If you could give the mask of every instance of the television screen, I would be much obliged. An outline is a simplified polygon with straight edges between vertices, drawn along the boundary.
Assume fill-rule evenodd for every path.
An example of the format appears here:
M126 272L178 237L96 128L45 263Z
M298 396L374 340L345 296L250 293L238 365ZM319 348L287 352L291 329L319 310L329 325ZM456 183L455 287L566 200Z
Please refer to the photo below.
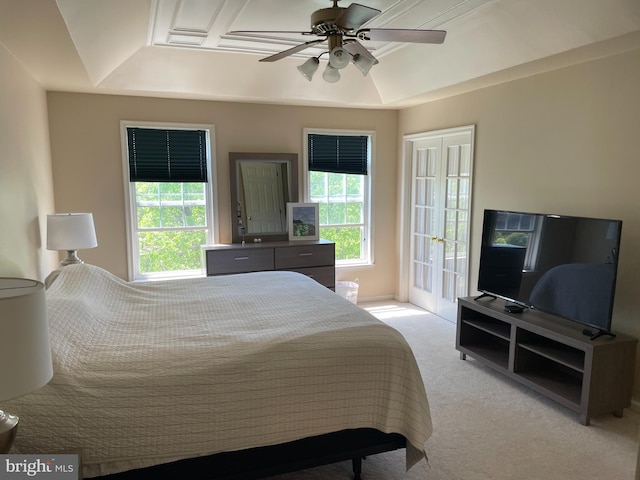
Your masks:
M512 302L595 327L602 331L610 331L622 222L618 220L576 217L547 214L492 210L485 210L483 228L478 286L480 292L505 299Z

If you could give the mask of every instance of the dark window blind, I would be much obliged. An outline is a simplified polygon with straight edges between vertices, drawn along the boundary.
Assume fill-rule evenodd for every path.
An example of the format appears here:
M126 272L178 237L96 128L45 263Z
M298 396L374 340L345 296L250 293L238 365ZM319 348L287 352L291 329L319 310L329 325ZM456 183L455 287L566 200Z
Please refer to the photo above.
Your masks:
M368 143L368 136L338 135L308 134L308 167L310 171L367 175Z
M205 130L174 130L143 128L127 128L129 159L130 182L207 182L206 134Z

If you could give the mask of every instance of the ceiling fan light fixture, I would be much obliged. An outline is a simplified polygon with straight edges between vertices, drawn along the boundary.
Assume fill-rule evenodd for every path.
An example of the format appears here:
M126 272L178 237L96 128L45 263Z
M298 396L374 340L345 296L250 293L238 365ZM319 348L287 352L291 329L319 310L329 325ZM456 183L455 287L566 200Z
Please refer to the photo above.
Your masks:
M340 79L340 74L338 69L334 67L329 63L323 73L323 78L326 82L331 83L335 83L339 81Z
M372 57L366 57L359 54L353 55L353 62L356 67L362 72L363 76L367 76L368 73L372 67L375 63L375 59Z
M273 62L295 54L315 45L326 42L328 48L319 55L306 61L297 68L305 78L310 81L317 70L320 56L329 53L328 66L322 76L327 82L334 83L340 80L339 69L345 68L352 61L365 77L378 61L360 41L379 41L430 44L442 44L447 32L443 30L433 30L390 28L361 28L383 11L357 3L353 3L348 7L338 7L339 0L327 0L333 3L333 7L316 10L311 15L311 31L255 30L226 32L230 35L236 35L253 39L263 39L270 42L273 34L291 34L314 35L320 38L304 42L258 60L262 62Z
M300 73L309 81L311 81L313 76L317 70L319 66L319 59L316 57L311 57L302 64L297 67Z
M349 64L351 60L351 56L345 49L340 46L336 46L330 51L329 60L330 65L336 69L340 69L345 67Z

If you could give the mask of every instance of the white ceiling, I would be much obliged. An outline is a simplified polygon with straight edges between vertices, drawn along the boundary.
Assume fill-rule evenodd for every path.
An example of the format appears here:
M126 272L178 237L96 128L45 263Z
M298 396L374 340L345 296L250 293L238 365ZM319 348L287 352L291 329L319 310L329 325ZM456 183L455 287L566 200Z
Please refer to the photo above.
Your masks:
M268 30L309 31L311 12L332 6L332 0L0 0L0 41L46 89L51 90L205 99L355 107L397 108L482 86L611 53L640 47L640 0L357 0L362 4L383 11L365 26L374 28L445 29L448 37L442 45L371 42L364 43L381 63L374 66L366 78L353 64L341 70L342 78L337 84L325 83L319 71L310 83L295 68L310 56L317 55L325 49L312 47L275 62L258 62L262 58L318 37L295 34L270 34L242 37L227 35L231 30ZM351 0L342 0L338 5L347 8Z

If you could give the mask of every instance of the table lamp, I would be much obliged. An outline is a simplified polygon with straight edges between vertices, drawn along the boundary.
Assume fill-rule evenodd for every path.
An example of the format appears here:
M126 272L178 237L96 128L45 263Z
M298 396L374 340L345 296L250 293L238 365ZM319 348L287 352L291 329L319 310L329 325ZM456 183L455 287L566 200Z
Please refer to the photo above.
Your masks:
M61 263L61 267L71 264L85 263L77 257L77 250L98 247L92 213L64 213L62 214L53 214L47 216L47 250L56 250L67 251L68 255Z
M18 397L39 389L51 380L53 373L44 288L43 284L34 280L15 278L0 277L0 402ZM8 453L15 438L19 420L17 416L0 410L0 454Z

